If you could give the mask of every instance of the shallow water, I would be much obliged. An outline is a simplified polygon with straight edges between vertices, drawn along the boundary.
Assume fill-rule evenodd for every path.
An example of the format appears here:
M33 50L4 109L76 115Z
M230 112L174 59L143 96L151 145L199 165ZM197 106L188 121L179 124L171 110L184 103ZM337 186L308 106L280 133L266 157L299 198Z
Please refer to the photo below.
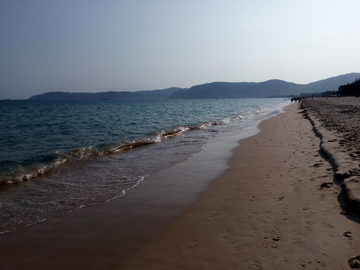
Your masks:
M0 101L0 125L3 127L0 132L0 178L4 182L13 182L18 184L3 185L0 194L0 232L9 231L62 215L83 207L102 203L123 195L130 189L139 184L148 175L184 161L195 154L205 149L211 138L244 132L250 126L257 125L258 121L277 113L288 101L281 99L233 99L229 100L170 100L148 101L49 102L29 101Z

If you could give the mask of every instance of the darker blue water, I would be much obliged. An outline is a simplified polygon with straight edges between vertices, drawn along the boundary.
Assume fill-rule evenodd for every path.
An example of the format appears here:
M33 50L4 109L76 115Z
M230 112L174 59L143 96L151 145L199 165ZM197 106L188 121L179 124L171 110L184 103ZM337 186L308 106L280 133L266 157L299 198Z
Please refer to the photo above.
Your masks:
M0 106L0 179L6 176L15 178L30 170L31 166L41 165L48 166L56 162L60 163L70 159L101 155L107 152L115 151L122 146L132 146L131 142L135 143L151 143L161 140L165 131L169 136L188 128L198 128L205 124L215 124L225 119L242 115L258 110L278 101L271 99L248 99L246 100L170 100L148 101L99 101L95 102L73 101L1 101Z
M224 132L241 132L245 126L255 123L252 119L266 118L286 104L283 99L230 99L226 100L174 100L138 101L0 101L0 182L2 186L0 193L0 232L6 232L44 220L65 214L82 207L99 204L120 196L143 180L145 176L184 161L193 155L203 150L205 145L215 136L220 136Z

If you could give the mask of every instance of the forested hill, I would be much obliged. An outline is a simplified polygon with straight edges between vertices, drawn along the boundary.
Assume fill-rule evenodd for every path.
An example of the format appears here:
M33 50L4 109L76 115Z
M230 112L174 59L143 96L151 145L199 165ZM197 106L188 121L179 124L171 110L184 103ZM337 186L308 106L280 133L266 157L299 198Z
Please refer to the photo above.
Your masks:
M236 83L220 82L216 82L194 86L190 88L185 90L181 90L176 92L169 97L171 99L190 99L213 98L256 98L274 96L286 96L295 95L299 93L300 85L295 84L286 82L281 80L269 80L269 81L258 83Z
M198 85L185 89L174 87L161 90L143 91L131 92L127 91L117 92L110 92L88 93L49 92L31 97L29 100L122 100L145 99L198 99L231 98L255 98L278 97L288 97L292 95L299 95L303 93L313 93L338 90L339 86L351 83L360 77L360 73L350 73L322 80L307 84L297 84L288 82L281 80L270 80L258 83L252 82L215 82Z
M166 89L160 90L138 91L134 92L126 91L117 92L113 91L109 92L87 93L75 92L76 93L62 92L49 92L42 94L33 96L28 99L31 100L118 100L151 99L166 99L175 92L183 89L181 88L173 87Z
M216 82L194 86L188 89L181 90L176 92L169 97L171 99L190 99L213 98L257 98L272 97L276 96L281 97L286 97L292 95L299 95L303 93L312 93L329 91L338 90L339 86L345 84L352 82L358 78L360 78L360 73L351 73L342 75L307 84L297 84L279 80L273 80L257 83L244 83L246 82L238 83Z

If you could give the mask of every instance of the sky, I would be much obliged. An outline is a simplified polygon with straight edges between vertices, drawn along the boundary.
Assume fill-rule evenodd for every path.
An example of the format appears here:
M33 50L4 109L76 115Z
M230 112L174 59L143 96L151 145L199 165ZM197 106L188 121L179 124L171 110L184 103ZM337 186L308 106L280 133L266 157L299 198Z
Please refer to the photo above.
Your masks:
M195 85L217 81L238 82L258 82L275 79L304 84L352 72L360 72L360 15L360 0L301 0L154 0L31 0L0 0L0 99L26 99L34 95L53 91L80 92L130 91L164 89L171 87L188 88Z

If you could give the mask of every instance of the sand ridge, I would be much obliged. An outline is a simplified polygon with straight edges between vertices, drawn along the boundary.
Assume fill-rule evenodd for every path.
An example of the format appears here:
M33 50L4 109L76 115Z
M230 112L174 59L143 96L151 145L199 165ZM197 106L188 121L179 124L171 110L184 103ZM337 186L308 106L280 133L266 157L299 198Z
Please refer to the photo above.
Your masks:
M230 161L230 168L213 182L208 190L203 193L198 201L128 259L119 263L116 269L305 269L349 269L349 259L360 254L358 244L360 239L359 221L355 215L343 215L341 187L334 183L332 167L323 157L319 147L321 141L313 132L311 123L303 116L298 104L292 104L286 108L285 113L264 121L260 125L261 132L257 135L242 141Z
M360 157L360 145L359 141L360 137L360 99L353 97L324 98L308 99L303 101L302 106L304 110L304 115L309 119L313 126L315 132L321 139L321 149L327 156L334 169L335 175L335 179L341 184L347 200L353 211L360 212Z

